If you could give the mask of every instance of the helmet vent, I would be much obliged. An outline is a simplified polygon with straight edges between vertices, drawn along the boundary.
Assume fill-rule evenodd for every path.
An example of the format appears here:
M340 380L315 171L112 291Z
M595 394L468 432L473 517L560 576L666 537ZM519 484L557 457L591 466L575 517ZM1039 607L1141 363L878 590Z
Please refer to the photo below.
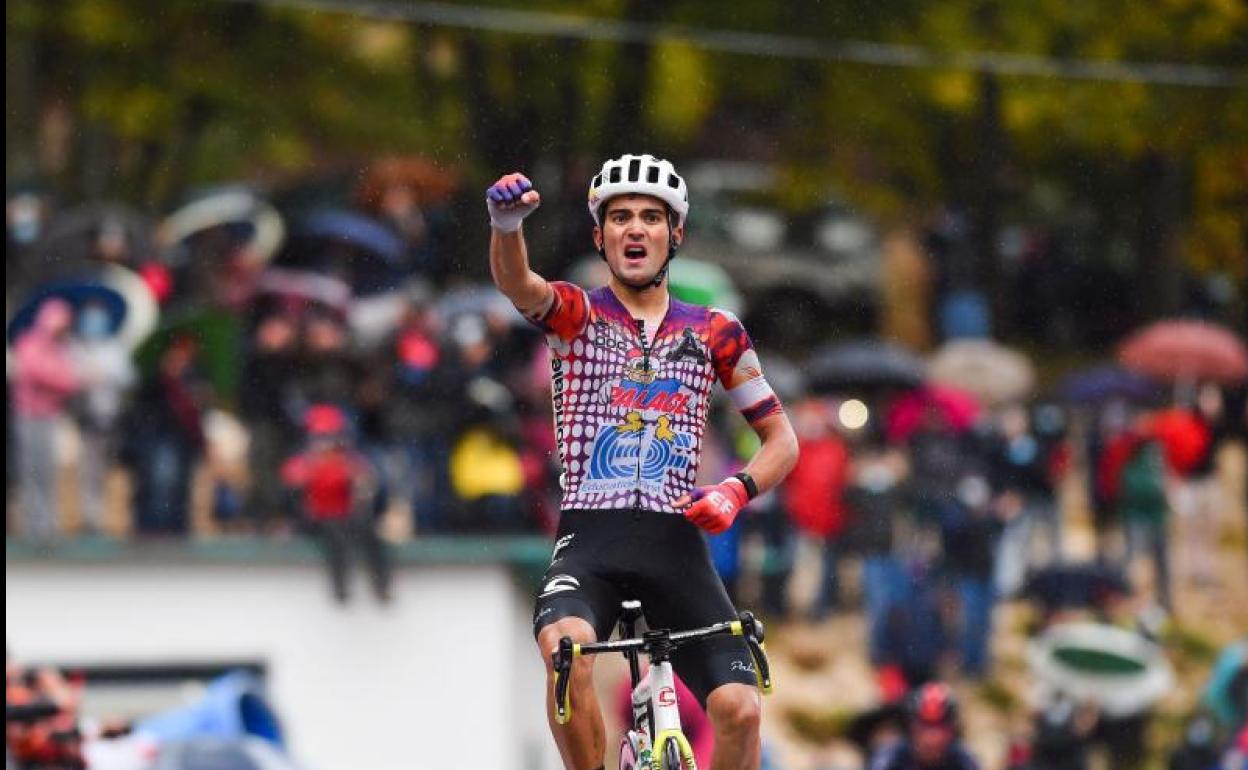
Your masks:
M612 167L609 173L608 181L611 183L616 183L620 182L621 170L620 166L617 165Z
M673 189L679 189L681 185L681 181L679 177L674 174L670 174L667 180L667 185Z
M640 177L640 166L641 162L639 158L634 158L629 162L628 179L629 182L637 182Z
M651 184L655 184L659 182L660 167L652 165L647 170L647 182Z

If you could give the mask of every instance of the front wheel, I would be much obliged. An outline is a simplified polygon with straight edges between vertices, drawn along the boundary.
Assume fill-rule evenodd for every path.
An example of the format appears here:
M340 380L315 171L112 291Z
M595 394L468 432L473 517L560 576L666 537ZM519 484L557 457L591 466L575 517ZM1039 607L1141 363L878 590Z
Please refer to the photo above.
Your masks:
M665 742L661 759L661 770L683 770L683 765L681 756L680 747L676 739L670 739Z

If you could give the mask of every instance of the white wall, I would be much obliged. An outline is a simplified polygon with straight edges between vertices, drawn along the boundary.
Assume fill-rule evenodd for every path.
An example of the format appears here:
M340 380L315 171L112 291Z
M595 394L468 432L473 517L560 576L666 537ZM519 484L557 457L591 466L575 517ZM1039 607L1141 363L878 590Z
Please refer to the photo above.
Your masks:
M345 608L332 604L323 571L316 565L243 566L137 563L88 564L21 560L6 563L6 632L11 649L22 659L100 663L139 663L251 659L265 662L271 699L287 730L294 755L315 770L404 769L439 766L532 770L557 767L557 754L547 732L542 705L544 674L529 631L531 599L503 565L406 567L396 572L395 599L389 607L376 605L360 580L352 602Z

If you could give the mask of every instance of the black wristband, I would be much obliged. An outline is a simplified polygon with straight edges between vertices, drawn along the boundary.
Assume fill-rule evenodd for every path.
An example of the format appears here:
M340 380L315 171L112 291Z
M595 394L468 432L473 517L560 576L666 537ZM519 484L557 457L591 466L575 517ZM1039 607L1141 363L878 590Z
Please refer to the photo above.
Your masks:
M747 473L743 471L732 475L742 483L746 491L748 500L752 500L758 496L759 491L756 483L752 477Z

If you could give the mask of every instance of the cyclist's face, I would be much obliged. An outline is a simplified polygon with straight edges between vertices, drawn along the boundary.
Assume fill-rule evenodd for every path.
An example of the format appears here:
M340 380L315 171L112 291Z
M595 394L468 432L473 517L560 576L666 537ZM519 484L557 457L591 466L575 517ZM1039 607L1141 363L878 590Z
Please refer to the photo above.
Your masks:
M669 219L666 205L656 197L634 194L616 196L605 204L601 227L595 227L594 236L596 245L605 251L606 260L613 274L629 283L638 284L652 280L665 263L669 249ZM678 227L670 233L679 245L683 236L683 227Z

